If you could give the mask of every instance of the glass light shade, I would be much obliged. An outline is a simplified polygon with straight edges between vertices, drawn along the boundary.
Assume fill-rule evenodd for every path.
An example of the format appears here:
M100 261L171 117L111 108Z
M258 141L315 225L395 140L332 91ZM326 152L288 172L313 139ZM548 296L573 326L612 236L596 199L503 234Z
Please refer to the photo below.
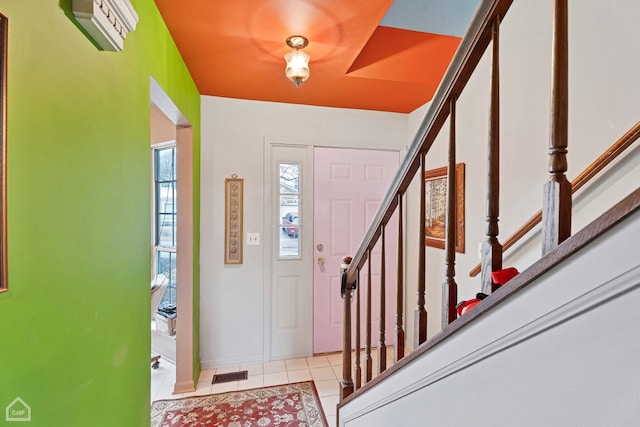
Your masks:
M299 50L293 50L288 52L284 55L287 65L286 64L285 76L298 86L309 78L310 72L308 62L309 64L310 57L306 52Z

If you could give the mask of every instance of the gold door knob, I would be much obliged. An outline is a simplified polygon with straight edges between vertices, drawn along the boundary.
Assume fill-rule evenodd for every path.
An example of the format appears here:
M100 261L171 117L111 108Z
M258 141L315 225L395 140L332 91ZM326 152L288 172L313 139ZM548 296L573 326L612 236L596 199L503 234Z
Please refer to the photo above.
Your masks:
M324 265L325 263L325 259L321 257L317 259L317 264L320 265Z

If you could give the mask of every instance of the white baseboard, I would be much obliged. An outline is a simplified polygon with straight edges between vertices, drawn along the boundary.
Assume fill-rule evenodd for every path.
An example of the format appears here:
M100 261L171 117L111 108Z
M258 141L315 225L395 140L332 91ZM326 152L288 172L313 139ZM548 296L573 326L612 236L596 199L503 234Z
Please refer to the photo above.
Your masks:
M201 368L202 370L215 368L227 366L240 365L256 364L263 363L263 354L260 353L236 358L225 358L205 360L201 360Z

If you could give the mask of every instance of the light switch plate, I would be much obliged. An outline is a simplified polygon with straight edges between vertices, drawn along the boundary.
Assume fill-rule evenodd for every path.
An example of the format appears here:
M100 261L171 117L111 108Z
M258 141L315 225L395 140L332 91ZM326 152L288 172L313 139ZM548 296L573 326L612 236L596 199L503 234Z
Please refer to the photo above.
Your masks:
M247 246L256 245L260 245L260 234L258 233L247 233Z

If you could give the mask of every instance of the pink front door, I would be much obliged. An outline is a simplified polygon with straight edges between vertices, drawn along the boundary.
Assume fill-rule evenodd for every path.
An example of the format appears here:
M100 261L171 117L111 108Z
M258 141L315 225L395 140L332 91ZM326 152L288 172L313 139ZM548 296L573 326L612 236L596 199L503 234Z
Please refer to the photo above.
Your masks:
M343 257L354 255L397 170L399 162L399 152L349 149L316 148L314 152L314 353L322 353L342 350L343 301L340 296L340 264ZM388 346L393 343L395 301L394 297L396 284L395 273L387 268L386 317L385 327ZM386 234L386 259L395 261L397 250L397 219L387 227L393 231ZM378 345L379 291L372 293L372 346ZM372 274L373 283L379 283L380 261L380 247L373 251ZM361 274L361 281L366 284L366 274ZM364 300L365 286L360 290Z

